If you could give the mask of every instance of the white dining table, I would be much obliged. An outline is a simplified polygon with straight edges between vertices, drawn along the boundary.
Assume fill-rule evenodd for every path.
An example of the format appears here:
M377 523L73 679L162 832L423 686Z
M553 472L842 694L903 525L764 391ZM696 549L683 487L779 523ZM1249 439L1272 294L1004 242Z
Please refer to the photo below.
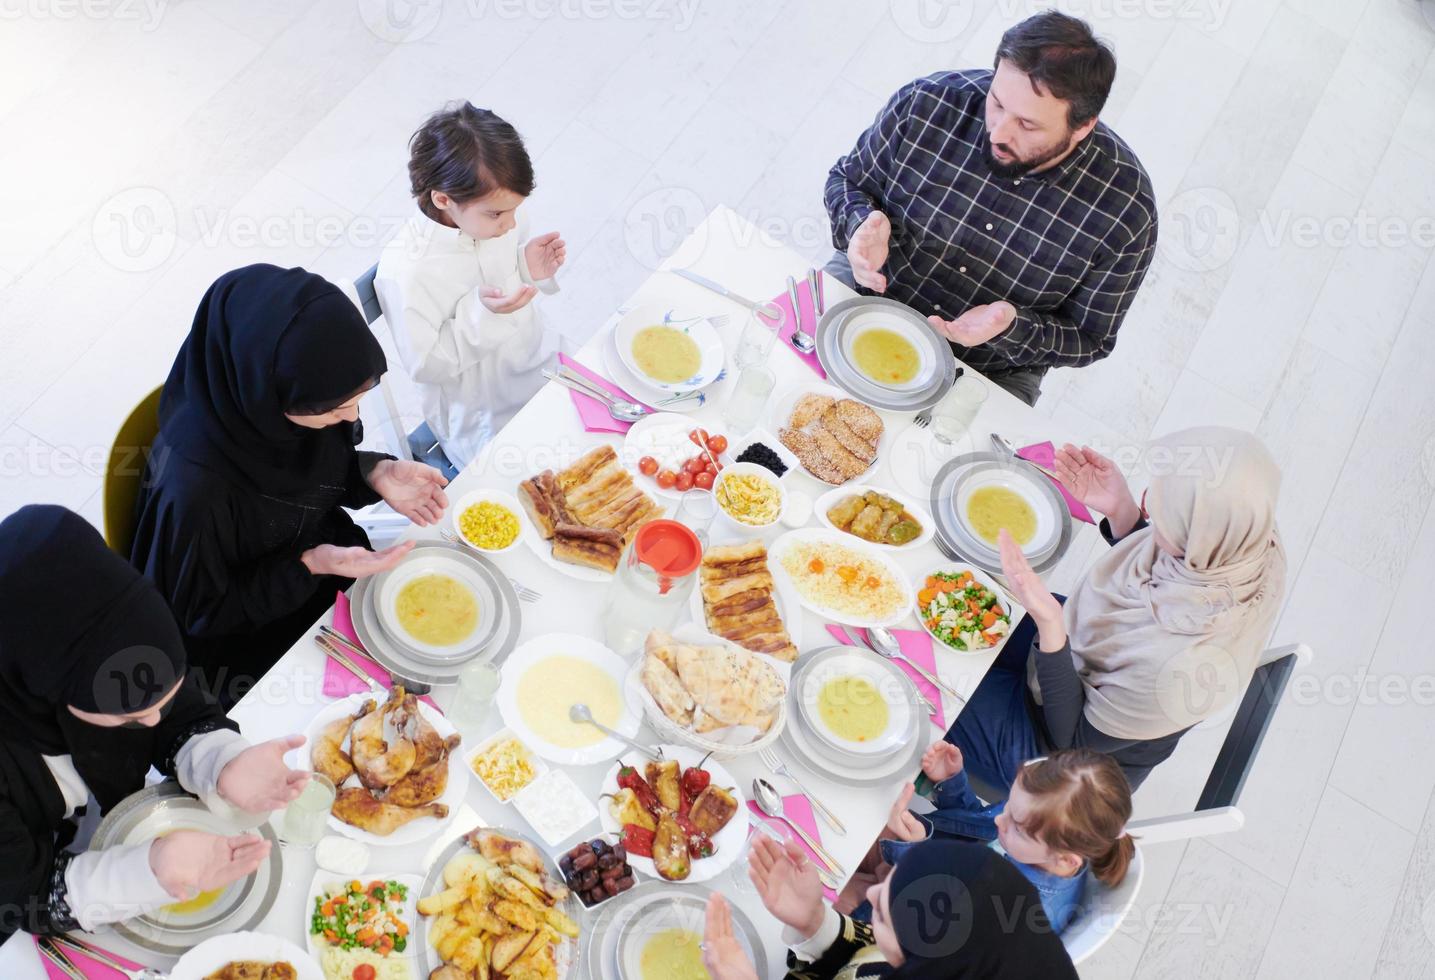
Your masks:
M802 282L810 263L729 208L719 206L704 220L575 356L585 366L607 376L601 346L623 312L640 303L657 303L689 314L730 315L720 332L731 351L748 310L668 271L688 267L758 302L783 294L788 274ZM512 492L520 481L547 468L558 468L603 441L620 448L622 435L585 432L566 389L551 383L540 390L447 490L451 502L480 487ZM259 741L303 730L331 699L321 694L325 657L308 635L287 652L230 713L249 739ZM521 643L556 630L602 639L606 584L565 577L523 546L494 558L506 574L541 593L540 601L522 604ZM917 774L908 773L879 788L854 788L788 761L809 790L837 812L846 825L845 835L819 821L823 844L848 873L854 871L885 823L901 783ZM496 802L471 778L464 805L440 836L410 845L373 848L372 869L423 874L444 844L479 825L510 828L536 837L514 808ZM1045 440L1078 442L1081 437L988 382L988 394L963 448L988 449L989 433L998 431L1017 445ZM942 461L926 434L912 428L912 415L880 412L893 434L893 446L865 483L898 489L928 485ZM304 944L308 915L305 905L315 868L312 850L284 847L282 890L258 929ZM786 968L780 925L767 914L754 893L728 890L720 877L708 885L722 889L753 920L765 948L764 976L781 978ZM1085 567L1100 537L1091 526L1078 523L1068 553L1046 578L1055 591L1066 591ZM988 668L993 656L939 651L936 664L943 681L969 694ZM18 935L0 948L0 978L20 980L45 976L28 937ZM777 380L769 408L791 387L818 381L814 371L780 343L768 362ZM946 561L933 543L892 554L914 582ZM770 779L785 793L795 792L791 784L772 775L753 755L723 761L747 796L755 776ZM720 413L734 371L713 387L703 408L683 410L714 431L725 431ZM594 799L611 762L567 769L577 785ZM170 966L108 931L95 939L104 946L156 967ZM804 609L804 648L830 644L825 620ZM463 735L471 745L503 726L496 706L480 729ZM789 483L814 500L827 488L803 473ZM828 276L825 286L828 307L854 294ZM597 820L551 851L555 857L577 841L600 833ZM410 528L404 537L436 539L439 528ZM948 725L955 717L961 702L943 697ZM449 705L453 688L435 688L438 705ZM920 628L912 614L898 628ZM645 723L640 739L657 740ZM932 725L926 735L933 741L943 733Z

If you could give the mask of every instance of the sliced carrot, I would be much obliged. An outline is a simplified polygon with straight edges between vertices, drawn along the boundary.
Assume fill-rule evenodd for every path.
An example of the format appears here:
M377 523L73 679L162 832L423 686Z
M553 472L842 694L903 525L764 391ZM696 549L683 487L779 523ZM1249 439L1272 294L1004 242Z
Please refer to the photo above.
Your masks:
M988 611L982 617L981 623L984 630L989 628L996 622L998 617L995 613Z
M923 606L929 605L936 597L938 593L930 587L919 590L918 597L919 603Z

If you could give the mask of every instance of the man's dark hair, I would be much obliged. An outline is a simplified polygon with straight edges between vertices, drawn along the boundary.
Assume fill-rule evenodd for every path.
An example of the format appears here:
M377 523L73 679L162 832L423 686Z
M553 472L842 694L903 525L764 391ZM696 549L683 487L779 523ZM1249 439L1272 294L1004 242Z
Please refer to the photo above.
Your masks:
M997 51L994 67L1004 60L1028 76L1035 90L1043 87L1053 96L1068 102L1068 122L1073 129L1098 116L1109 95L1116 73L1115 55L1110 46L1096 38L1086 21L1052 10L1032 16L1004 32Z
M452 104L430 116L410 140L409 173L412 193L420 207L429 217L438 220L438 212L432 202L431 191L441 191L460 204L480 198L500 188L528 197L535 186L533 166L520 136L514 127L491 111L464 102Z

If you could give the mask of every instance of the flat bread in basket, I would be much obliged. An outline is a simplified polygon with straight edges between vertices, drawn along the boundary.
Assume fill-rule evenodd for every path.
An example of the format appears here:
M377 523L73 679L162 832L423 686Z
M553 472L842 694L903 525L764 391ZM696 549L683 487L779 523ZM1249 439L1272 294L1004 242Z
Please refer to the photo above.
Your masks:
M684 628L677 636L654 629L647 638L642 662L636 672L637 684L649 715L661 729L662 721L693 744L729 748L751 747L755 743L766 744L782 726L787 685L783 675L770 659L694 628Z

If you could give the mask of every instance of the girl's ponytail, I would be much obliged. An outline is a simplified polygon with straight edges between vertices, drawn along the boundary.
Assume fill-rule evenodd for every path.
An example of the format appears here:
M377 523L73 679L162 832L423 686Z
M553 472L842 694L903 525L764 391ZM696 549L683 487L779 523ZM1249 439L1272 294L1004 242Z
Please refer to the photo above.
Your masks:
M1110 887L1118 886L1124 878L1135 855L1135 842L1129 834L1124 833L1113 842L1106 853L1090 859L1091 871L1096 878Z

